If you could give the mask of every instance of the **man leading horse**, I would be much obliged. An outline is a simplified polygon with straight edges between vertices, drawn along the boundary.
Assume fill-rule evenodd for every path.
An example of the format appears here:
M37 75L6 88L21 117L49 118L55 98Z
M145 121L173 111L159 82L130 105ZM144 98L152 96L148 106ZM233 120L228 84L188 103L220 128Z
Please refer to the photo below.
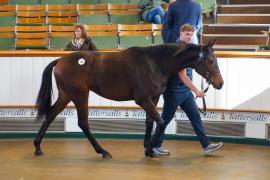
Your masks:
M159 140L161 134L165 128L163 120L157 111L156 106L160 95L164 93L168 79L172 75L183 69L189 67L193 68L217 89L221 89L223 85L223 80L218 67L217 61L212 48L214 42L210 42L206 45L201 45L183 44L179 45L173 44L163 45L159 45L151 47L134 47L118 52L105 53L101 52L92 52L80 51L69 54L51 62L45 69L42 76L42 81L36 103L38 111L37 118L44 118L43 123L34 141L36 155L41 155L42 151L40 145L46 131L51 123L56 117L67 105L71 101L73 102L77 111L78 119L78 125L82 130L94 148L96 152L102 154L103 158L108 158L112 157L110 153L101 147L91 132L88 123L88 103L89 91L92 91L99 95L108 99L119 101L135 100L135 102L145 110L150 119L156 122L157 128L151 138L151 133L147 135L145 143L145 156L150 157L157 157L153 151L153 147ZM52 78L53 68L58 92L58 98L52 106Z
M192 68L187 68L182 70L181 70L170 77L168 82L167 87L163 95L164 101L163 109L161 117L165 121L164 126L166 127L170 122L173 118L178 107L180 106L183 111L187 114L187 116L191 122L193 128L195 132L198 137L205 154L210 153L219 149L223 146L222 142L215 144L210 142L209 138L206 135L202 122L201 117L199 112L193 95L191 91L198 97L204 97L204 92L199 90L192 82ZM194 32L194 27L189 24L186 24L180 27L180 36L176 43L180 44L187 43L191 43ZM169 155L170 151L161 146L164 139L164 132L163 130L159 143L155 144L153 150L158 156L163 155ZM152 123L150 122L146 121L148 123Z

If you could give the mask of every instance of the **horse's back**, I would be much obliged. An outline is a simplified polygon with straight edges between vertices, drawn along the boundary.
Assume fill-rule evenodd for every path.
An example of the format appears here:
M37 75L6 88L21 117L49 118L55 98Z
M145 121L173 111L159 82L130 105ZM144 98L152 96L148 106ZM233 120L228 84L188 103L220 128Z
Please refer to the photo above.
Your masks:
M55 68L55 75L57 83L67 89L75 89L78 91L83 91L87 92L91 90L103 97L110 99L119 101L128 100L132 100L135 98L135 94L142 94L142 96L147 96L153 94L158 94L157 89L160 89L160 73L158 68L153 59L147 55L148 48L133 47L119 52L102 53L104 52L78 52L72 53L60 58Z
M109 99L118 100L129 100L133 99L132 91L133 85L129 82L134 82L133 76L130 74L136 74L135 69L132 58L127 55L120 52L111 53L87 52L76 52L67 55L59 59L57 64L55 67L54 73L57 83L67 91L67 89L77 89L77 91L87 91L91 90L104 97Z

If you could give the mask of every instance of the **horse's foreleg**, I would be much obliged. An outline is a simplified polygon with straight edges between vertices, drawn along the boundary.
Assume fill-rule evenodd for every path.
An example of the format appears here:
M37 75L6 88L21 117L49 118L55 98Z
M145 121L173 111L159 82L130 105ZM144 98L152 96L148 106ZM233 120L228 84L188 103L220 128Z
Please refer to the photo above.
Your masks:
M147 113L146 116L146 122L145 120L146 127L144 139L144 147L149 147L150 145L150 140L153 127L153 121L149 115Z
M147 113L146 115L146 120L145 125L146 123L146 129L144 139L144 147L149 147L150 143L151 134L153 129L153 121L155 120L151 119L151 118ZM158 102L159 98L159 97L156 98L155 99L154 97L153 102L155 106L155 108Z
M145 147L145 156L148 157L152 158L153 157L157 157L157 156L153 151L153 145L154 145L159 142L159 138L161 134L165 128L164 123L164 121L156 109L156 107L155 103L151 100L146 100L136 103L141 106L151 118L151 119L155 120L155 121L157 125L155 132L149 143L147 147Z
M66 106L70 101L66 96L62 95L59 94L58 98L54 105L52 107L50 113L46 116L38 133L36 136L35 141L34 139L35 153L37 155L42 155L42 151L40 147L41 142L44 136L46 131L51 123L56 117Z
M110 153L102 148L98 143L95 138L92 134L89 128L88 119L88 96L86 97L82 97L78 99L73 101L77 110L78 118L78 125L82 130L94 148L96 152L103 155L103 158L110 158L112 157Z

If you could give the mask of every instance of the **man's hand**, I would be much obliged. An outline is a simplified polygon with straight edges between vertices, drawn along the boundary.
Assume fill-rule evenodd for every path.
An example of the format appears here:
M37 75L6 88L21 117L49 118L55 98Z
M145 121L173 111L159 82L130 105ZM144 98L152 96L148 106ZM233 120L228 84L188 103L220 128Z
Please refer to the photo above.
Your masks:
M205 95L204 91L203 91L198 90L194 92L197 98L198 97L203 97Z

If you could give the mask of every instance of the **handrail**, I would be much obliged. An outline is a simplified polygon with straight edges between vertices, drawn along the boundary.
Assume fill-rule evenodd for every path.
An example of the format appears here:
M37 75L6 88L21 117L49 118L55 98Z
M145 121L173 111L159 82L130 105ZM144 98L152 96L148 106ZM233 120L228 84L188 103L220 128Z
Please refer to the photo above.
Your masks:
M268 52L255 52L239 51L215 51L215 55L220 58L270 58L270 51Z
M64 51L44 50L1 50L0 53L0 57L58 57L63 56L67 54L71 53L71 51ZM237 51L215 51L215 55L220 58L270 58L270 51L257 52ZM103 50L99 52L119 52L119 50L115 50L111 49L113 50Z
M4 50L0 51L0 57L28 57L26 56L33 57L58 57L63 56L67 54L71 53L71 51L64 51L44 50L15 50L17 51L11 50ZM270 58L270 51L258 52L237 51L236 51L215 51L215 55L220 58ZM112 50L99 51L102 52L119 52L119 50Z

